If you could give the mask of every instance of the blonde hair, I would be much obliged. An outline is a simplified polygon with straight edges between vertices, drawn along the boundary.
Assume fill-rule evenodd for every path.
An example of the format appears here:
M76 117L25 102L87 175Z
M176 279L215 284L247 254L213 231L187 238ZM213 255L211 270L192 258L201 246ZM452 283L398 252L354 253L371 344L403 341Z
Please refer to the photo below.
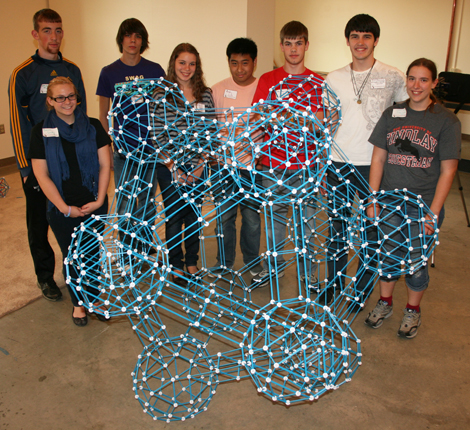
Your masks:
M52 99L52 89L54 86L61 85L72 85L74 90L75 94L77 94L77 100L79 96L78 90L70 78L61 76L59 76L53 79L52 79L48 85L47 92L47 97ZM47 110L54 110L53 106L49 104L49 103L46 97L46 104Z

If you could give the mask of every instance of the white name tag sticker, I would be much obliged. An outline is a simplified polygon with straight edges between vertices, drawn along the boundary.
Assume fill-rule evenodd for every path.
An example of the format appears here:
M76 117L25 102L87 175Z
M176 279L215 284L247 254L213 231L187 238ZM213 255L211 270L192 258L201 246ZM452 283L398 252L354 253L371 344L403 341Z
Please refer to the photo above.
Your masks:
M143 96L139 95L133 95L131 99L133 103L143 103L144 101L144 100Z
M385 88L386 84L386 80L383 78L379 79L372 79L371 82L371 88L374 89L378 89Z
M402 118L406 117L407 113L405 108L400 108L402 109L393 109L392 116L392 117L397 118Z
M195 107L195 111L201 112L205 112L205 107L204 103L196 103Z
M48 84L42 84L40 88L40 93L43 94L47 94Z
M289 95L289 90L287 89L283 90L275 90L276 96L276 97L278 100L282 100L287 97L288 93Z
M43 128L42 131L43 137L59 137L59 135L58 128Z
M233 90L226 89L224 92L224 98L234 99L234 101L237 97L237 91Z

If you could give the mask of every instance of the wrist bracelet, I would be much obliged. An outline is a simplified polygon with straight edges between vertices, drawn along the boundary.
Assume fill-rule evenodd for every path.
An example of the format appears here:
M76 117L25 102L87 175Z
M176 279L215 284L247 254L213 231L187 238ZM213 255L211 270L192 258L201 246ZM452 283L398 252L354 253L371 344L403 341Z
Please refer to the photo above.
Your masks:
M73 207L69 206L68 214L65 215L64 213L65 218L66 217L69 217L71 213L72 208Z

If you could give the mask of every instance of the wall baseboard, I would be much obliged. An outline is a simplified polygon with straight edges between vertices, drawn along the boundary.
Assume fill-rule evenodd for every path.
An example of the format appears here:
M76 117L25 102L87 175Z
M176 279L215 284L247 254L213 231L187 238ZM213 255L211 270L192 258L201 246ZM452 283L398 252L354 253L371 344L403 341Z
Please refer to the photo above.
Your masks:
M3 167L12 165L16 163L15 157L13 155L12 157L4 158L5 159L0 159L0 167Z

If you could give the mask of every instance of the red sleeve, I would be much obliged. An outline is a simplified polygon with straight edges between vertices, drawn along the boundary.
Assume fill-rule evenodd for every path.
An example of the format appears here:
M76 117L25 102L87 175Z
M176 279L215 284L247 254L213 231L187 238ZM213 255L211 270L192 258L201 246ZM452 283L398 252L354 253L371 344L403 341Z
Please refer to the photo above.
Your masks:
M265 74L260 77L253 99L252 104L258 103L260 99L261 99L265 100L268 95L270 87L266 74Z

